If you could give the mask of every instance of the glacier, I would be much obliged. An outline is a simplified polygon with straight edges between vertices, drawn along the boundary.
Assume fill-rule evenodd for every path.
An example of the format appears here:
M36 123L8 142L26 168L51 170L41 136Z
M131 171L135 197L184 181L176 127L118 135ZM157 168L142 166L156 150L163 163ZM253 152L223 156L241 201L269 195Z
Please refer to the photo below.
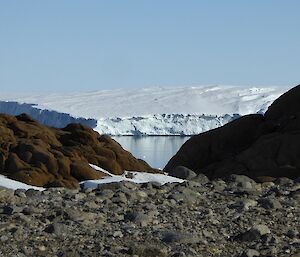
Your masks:
M17 92L13 93L1 92L0 99L0 112L15 114L25 112L45 124L57 127L62 127L71 122L80 122L91 127L100 133L114 136L127 135L194 135L223 125L240 116L252 113L264 113L273 101L290 88L288 87L262 87L240 86L214 86L172 87L157 87L138 89L126 89L104 90L85 92L53 93L25 93ZM9 108L9 102L15 102Z
M76 118L71 116L70 114L58 112L57 111L44 109L44 110L37 108L35 104L20 103L16 102L0 101L0 113L3 113L13 115L18 115L24 113L26 113L41 123L45 125L50 126L61 128L66 126L71 123L80 123L93 128L97 127L97 120L89 118L81 118L83 117Z
M95 130L102 134L107 134L115 136L122 136L168 136L172 135L177 136L188 136L201 133L221 126L241 116L237 114L229 115L228 114L221 116L187 114L153 114L155 115L126 117L118 117L102 119L99 119Z

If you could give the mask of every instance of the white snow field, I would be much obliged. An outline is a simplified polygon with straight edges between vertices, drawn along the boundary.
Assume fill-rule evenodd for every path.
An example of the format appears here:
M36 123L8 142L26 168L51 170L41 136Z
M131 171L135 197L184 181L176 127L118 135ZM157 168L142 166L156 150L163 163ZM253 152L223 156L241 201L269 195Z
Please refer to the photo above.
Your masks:
M185 181L181 179L170 176L163 174L157 174L142 172L134 172L130 171L130 177L127 176L129 172L125 171L126 172L122 175L116 175L112 174L105 170L95 165L90 164L90 166L96 170L100 171L107 174L108 176L98 180L90 180L84 181L80 183L82 188L93 188L93 189L97 188L99 184L104 184L116 182L127 181L135 183L139 183L156 182L162 185L168 183L181 183Z
M223 125L239 115L244 115L252 113L263 113L274 100L289 89L288 87L268 87L268 88L233 86L200 86L198 87L188 87L166 88L161 87L141 89L132 89L106 90L86 92L68 93L43 93L37 94L21 93L7 94L1 93L0 100L5 101L15 101L21 103L30 103L37 104L32 108L37 108L43 110L51 110L69 114L73 117L93 118L97 121L97 125L93 128L100 133L115 135L191 135L200 133Z

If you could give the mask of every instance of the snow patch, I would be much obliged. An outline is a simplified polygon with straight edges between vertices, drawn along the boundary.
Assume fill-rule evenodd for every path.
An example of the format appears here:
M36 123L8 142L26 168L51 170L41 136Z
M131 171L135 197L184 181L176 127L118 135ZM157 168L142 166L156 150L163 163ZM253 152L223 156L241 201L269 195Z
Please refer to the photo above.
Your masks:
M8 188L13 190L20 189L26 189L24 190L33 189L41 191L45 189L41 187L38 187L30 185L17 181L10 179L2 175L0 175L0 186L3 187Z
M81 187L86 188L93 188L93 189L97 188L99 184L104 184L116 182L127 181L135 183L140 183L157 182L161 184L162 185L168 183L180 183L184 182L184 180L163 174L157 174L142 172L134 172L130 171L130 174L132 178L127 177L129 172L127 171L122 175L115 175L95 165L91 164L89 165L96 170L100 171L107 174L108 176L98 180L90 180L84 181L80 183Z

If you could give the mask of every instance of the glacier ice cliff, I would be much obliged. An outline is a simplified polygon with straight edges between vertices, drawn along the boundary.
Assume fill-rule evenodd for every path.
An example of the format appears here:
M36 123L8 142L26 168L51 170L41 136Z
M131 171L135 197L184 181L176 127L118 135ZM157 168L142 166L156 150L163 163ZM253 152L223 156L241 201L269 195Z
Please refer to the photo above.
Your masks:
M85 118L78 117L80 118L72 117L70 114L58 112L53 110L46 110L48 109L43 110L35 107L37 105L33 104L21 103L16 102L0 101L0 113L3 113L13 115L18 115L22 113L26 113L36 120L45 125L61 128L66 126L71 123L80 123L84 125L88 126L92 128L95 128L97 124L97 119Z
M102 134L117 135L193 135L222 126L239 116L243 116L252 113L264 113L272 102L287 90L287 87L277 87L217 86L182 87L173 87L167 88L161 87L134 89L101 90L85 92L29 93L15 92L9 93L1 92L0 101L5 101L0 104L0 111L15 115L25 112L42 123L57 127L62 127L72 122L78 122L87 125Z
M99 119L95 130L102 134L107 134L115 136L125 135L132 136L141 136L146 135L155 136L164 136L169 135L186 136L198 134L224 125L229 122L241 116L237 114L217 116L218 115L212 115L180 114L155 114L153 115L139 116L120 118L122 117Z

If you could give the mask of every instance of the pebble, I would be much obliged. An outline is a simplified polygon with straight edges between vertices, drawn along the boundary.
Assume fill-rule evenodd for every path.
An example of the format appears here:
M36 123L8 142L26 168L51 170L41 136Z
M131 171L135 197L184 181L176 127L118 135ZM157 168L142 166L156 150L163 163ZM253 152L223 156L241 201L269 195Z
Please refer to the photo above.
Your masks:
M0 187L0 256L55 256L59 257L82 256L118 256L159 256L163 257L188 256L280 256L284 257L297 256L299 250L300 230L299 218L300 208L297 198L300 193L298 182L287 180L259 184L244 176L233 175L228 178L210 181L202 174L181 184L177 183L162 185L156 183L134 184L130 182L115 183L101 186L97 189L70 190L62 188L51 188L41 192L34 190L7 190Z

